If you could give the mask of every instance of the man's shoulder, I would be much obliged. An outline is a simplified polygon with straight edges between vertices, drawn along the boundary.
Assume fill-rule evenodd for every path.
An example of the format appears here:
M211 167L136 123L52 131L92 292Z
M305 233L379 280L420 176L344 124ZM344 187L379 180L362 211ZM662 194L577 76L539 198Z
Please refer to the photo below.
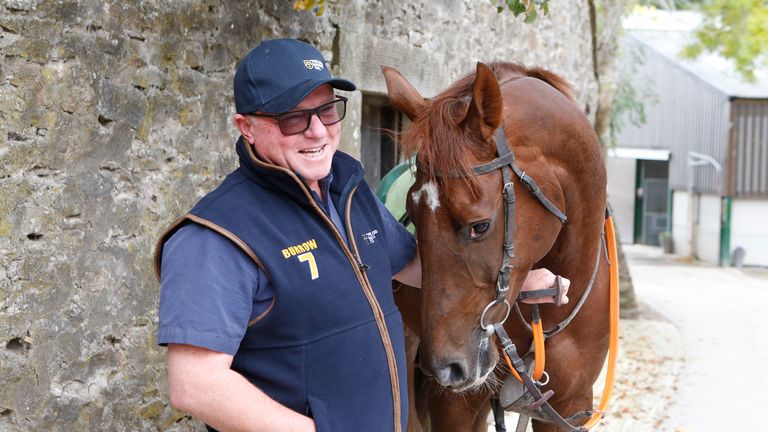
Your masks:
M190 211L193 214L205 211L209 207L220 201L239 200L239 195L244 189L250 191L249 194L258 189L253 182L248 181L248 178L242 173L240 169L236 169L228 174L219 185L199 199Z
M337 172L349 176L364 170L362 164L358 159L343 151L337 150L334 155L332 169Z
M193 254L197 251L204 250L208 251L213 250L217 251L212 255L218 255L222 254L229 255L239 255L243 252L238 248L228 239L216 231L197 223L190 222L183 225L172 233L166 243L165 250L177 251L183 254Z

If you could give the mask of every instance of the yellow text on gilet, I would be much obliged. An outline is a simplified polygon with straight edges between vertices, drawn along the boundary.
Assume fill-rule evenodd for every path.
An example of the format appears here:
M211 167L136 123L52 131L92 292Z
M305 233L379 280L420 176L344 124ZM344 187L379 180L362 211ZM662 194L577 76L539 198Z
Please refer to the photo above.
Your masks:
M295 245L282 249L282 253L285 259L289 259L294 256L308 252L317 249L317 243L315 239L311 239L300 244Z
M303 243L288 247L282 250L282 253L285 259L289 259L297 255L299 262L305 262L309 263L311 279L314 280L320 276L315 258L311 251L317 249L317 243L315 239L311 239Z

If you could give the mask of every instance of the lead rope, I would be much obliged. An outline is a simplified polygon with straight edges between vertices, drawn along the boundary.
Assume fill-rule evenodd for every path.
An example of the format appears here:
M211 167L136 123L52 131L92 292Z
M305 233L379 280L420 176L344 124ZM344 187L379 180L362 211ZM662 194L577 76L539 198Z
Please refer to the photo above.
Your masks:
M589 419L583 426L574 427L559 415L547 401L554 393L550 390L542 394L537 384L542 374L536 375L539 369L543 374L544 362L544 336L537 307L532 308L533 318L531 326L533 330L534 342L535 362L533 377L528 376L524 363L517 353L515 346L509 338L501 324L492 325L502 347L502 356L516 379L522 382L534 398L534 402L529 408L541 408L550 420L566 431L586 431L592 428L603 418L608 406L612 392L615 379L615 371L618 348L619 333L618 329L619 315L619 284L617 250L612 216L607 210L605 219L606 246L609 262L609 332L610 336L608 361L605 385L598 408L594 409Z
M585 423L584 427L590 429L602 419L607 408L612 394L613 386L615 379L615 369L618 350L619 334L619 306L620 302L619 295L619 276L616 240L612 216L609 211L606 211L607 215L605 223L605 227L607 240L607 250L610 264L609 268L610 282L609 288L610 294L609 298L610 304L610 334L608 366L605 385L600 403L590 419Z

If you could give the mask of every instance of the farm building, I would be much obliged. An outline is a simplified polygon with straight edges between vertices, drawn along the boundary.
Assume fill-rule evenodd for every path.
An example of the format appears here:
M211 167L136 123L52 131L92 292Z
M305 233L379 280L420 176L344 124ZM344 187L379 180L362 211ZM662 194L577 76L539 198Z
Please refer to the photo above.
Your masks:
M760 223L768 214L768 69L757 70L755 82L748 82L736 73L729 62L714 54L706 54L695 60L682 59L679 54L692 38L700 16L691 12L647 12L631 16L625 22L626 33L623 60L625 75L630 76L636 97L643 99L646 120L644 124L634 124L625 117L614 147L608 151L609 192L623 241L672 247L677 254L694 256L703 261L725 265L731 262L763 266L768 265L768 225Z

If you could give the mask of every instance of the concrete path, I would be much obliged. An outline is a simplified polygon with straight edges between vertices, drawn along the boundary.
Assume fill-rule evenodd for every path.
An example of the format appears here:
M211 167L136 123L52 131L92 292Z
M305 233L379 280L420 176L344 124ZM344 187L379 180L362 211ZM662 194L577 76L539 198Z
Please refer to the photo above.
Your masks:
M675 432L746 431L768 430L767 426L760 420L768 403L768 340L766 319L768 306L768 271L764 269L739 269L687 263L676 257L662 254L658 248L633 246L625 249L630 259L630 267L638 299L671 321L679 332L684 359L684 364L677 383L677 391L658 430Z
M625 248L639 304L638 312L620 321L620 350L614 394L607 416L594 430L600 432L690 432L768 430L760 427L759 416L768 404L768 373L763 372L768 364L767 324L764 319L768 305L768 270L724 268L691 262L675 256L662 254L659 248L625 244ZM506 429L514 430L516 415L508 412ZM602 393L603 385L600 380L595 387L596 403ZM489 432L496 430L489 424Z

